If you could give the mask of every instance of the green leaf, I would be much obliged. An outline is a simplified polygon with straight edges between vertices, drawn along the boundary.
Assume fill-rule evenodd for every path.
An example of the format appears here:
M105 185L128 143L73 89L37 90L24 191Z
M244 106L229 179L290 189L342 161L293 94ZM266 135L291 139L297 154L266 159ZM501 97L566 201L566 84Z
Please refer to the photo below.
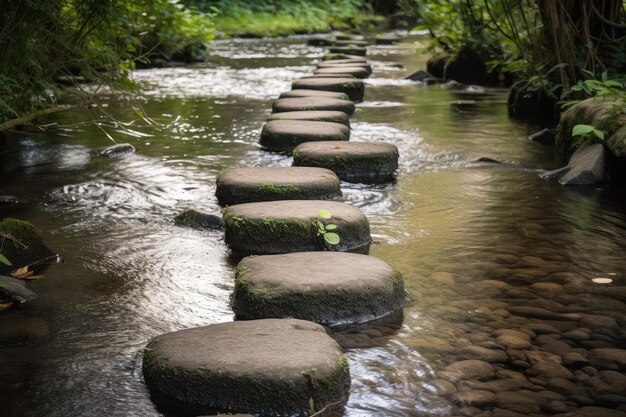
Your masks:
M605 136L603 132L599 130L595 129L593 129L592 133L601 140L604 140Z
M325 226L325 230L329 231L331 230L335 230L337 229L337 225L335 224L328 224L326 225Z
M329 219L332 217L330 212L327 210L319 210L317 214L320 218L325 219Z
M593 126L584 124L578 124L573 127L571 135L574 136L580 136L585 135L594 131L595 129Z
M0 255L0 263L2 263L6 265L11 266L12 264L6 257L5 255L1 254Z
M334 233L325 233L324 236L325 241L329 244L332 245L336 245L340 243L340 238L338 234Z

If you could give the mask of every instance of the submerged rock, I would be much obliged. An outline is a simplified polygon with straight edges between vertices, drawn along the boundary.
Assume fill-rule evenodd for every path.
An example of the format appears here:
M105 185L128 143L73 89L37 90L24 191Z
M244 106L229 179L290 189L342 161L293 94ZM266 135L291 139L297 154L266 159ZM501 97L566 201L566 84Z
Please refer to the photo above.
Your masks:
M556 181L563 185L590 185L604 182L607 174L607 156L603 144L593 144L579 149L574 153L565 167L539 175L544 179Z
M174 220L175 224L180 226L189 227L200 230L219 230L223 229L223 222L222 217L218 214L193 209L189 209L177 216Z
M106 148L100 151L98 155L102 157L112 158L121 157L125 157L135 153L135 147L130 144L125 143L123 144L117 144Z
M529 140L540 143L545 144L554 144L556 139L555 130L545 128L527 137Z
M423 82L428 79L434 79L433 75L426 71L420 70L417 71L411 74L404 78L406 79L414 81Z
M0 195L0 207L4 206L8 206L17 205L19 202L17 198L17 197L9 195Z

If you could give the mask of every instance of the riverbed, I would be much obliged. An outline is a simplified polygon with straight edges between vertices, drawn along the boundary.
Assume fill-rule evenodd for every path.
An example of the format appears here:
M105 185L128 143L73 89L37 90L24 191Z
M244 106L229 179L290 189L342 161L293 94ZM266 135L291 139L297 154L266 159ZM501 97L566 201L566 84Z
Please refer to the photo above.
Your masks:
M402 79L414 70L423 69L428 56L422 36L412 34L396 45L369 47L368 56L375 72L366 82L366 96L352 120L352 139L394 143L400 150L398 181L387 185L342 184L343 201L360 208L369 218L374 242L369 252L401 270L412 304L390 322L341 331L337 337L347 350L353 386L344 416L435 416L462 415L457 393L446 392L444 368L484 348L513 352L503 361L490 361L497 382L516 373L529 380L524 391L556 393L564 398L542 394L570 409L591 405L616 408L626 393L598 393L599 387L587 388L584 366L603 371L590 357L592 349L626 349L625 273L626 217L623 190L605 186L569 188L541 180L537 174L563 165L552 148L529 141L526 137L541 127L508 118L505 88L472 88L456 91ZM234 319L229 300L235 271L221 231L200 231L174 226L173 217L188 208L218 211L214 178L225 169L237 166L290 166L292 157L263 151L256 143L273 99L290 88L291 81L311 73L325 49L306 45L306 37L215 41L207 63L136 71L134 76L145 94L139 99L103 93L104 110L120 122L85 123L101 114L94 110L59 115L58 127L39 134L18 134L3 157L2 194L16 195L22 203L11 215L34 223L65 262L49 267L45 278L32 283L40 299L0 315L0 415L15 416L159 416L141 377L141 355L146 342L157 334ZM577 396L541 383L541 376L527 374L536 364L523 351L537 351L563 357L576 351L588 360L571 366L572 382L586 388ZM98 158L94 151L115 142L134 144L137 154L121 159ZM529 415L557 414L557 404L530 396ZM507 406L498 400L473 404L474 414ZM507 345L501 335L517 336L519 345ZM502 163L475 162L483 156ZM556 352L552 340L566 344Z

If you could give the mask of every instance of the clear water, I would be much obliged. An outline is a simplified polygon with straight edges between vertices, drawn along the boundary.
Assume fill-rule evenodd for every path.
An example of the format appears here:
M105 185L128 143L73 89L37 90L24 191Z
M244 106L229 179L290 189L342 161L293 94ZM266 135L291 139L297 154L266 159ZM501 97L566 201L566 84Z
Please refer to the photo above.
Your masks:
M186 208L219 210L214 194L215 176L231 166L291 165L290 157L263 152L256 143L273 98L289 88L291 80L311 72L324 49L306 46L303 37L285 39L233 40L216 42L209 62L192 66L138 71L134 77L144 85L143 110L158 124L141 120L124 97L105 95L106 109L127 126L83 124L94 114L77 112L58 116L59 128L36 135L16 135L2 159L1 193L15 195L25 204L10 214L33 222L66 261L49 269L46 278L32 284L40 299L0 315L0 415L12 416L162 416L152 403L141 377L141 350L151 337L168 331L232 320L228 299L233 283L233 269L221 232L204 232L173 226L172 218ZM372 338L346 331L344 341L368 347L347 349L352 375L352 390L345 416L455 415L460 410L448 399L434 395L429 382L440 369L456 359L456 351L469 337L498 327L513 328L520 323L494 319L492 312L520 305L540 306L565 313L608 315L625 324L624 296L626 216L622 191L605 187L570 189L539 180L538 172L561 165L551 149L530 142L525 138L537 128L508 118L504 104L506 91L494 89L458 93L401 79L410 72L424 67L425 56L419 37L409 37L400 45L372 47L369 54L375 73L367 82L366 99L353 119L353 140L385 141L399 146L401 158L397 184L370 186L343 184L343 200L362 209L370 220L375 243L369 252L400 268L414 303L404 311L404 321L367 330ZM94 157L94 149L112 144L112 140L133 143L138 153L122 160ZM564 292L551 299L518 275L540 281L556 281L562 271L570 273ZM514 289L500 293L480 280L507 281ZM504 162L500 165L470 162L483 156ZM591 279L610 276L614 282L608 286L594 284ZM623 330L612 344L624 348Z

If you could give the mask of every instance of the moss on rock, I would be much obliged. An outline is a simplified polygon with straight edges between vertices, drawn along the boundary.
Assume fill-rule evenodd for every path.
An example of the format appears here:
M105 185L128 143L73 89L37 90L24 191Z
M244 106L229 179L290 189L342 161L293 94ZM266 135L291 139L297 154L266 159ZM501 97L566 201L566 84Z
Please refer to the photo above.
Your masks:
M13 265L6 265L0 262L0 274L6 275L17 269L40 261L49 260L57 256L55 252L48 247L41 234L31 223L11 218L6 218L0 224L0 231L3 235L0 239L2 242L2 248L1 252Z

